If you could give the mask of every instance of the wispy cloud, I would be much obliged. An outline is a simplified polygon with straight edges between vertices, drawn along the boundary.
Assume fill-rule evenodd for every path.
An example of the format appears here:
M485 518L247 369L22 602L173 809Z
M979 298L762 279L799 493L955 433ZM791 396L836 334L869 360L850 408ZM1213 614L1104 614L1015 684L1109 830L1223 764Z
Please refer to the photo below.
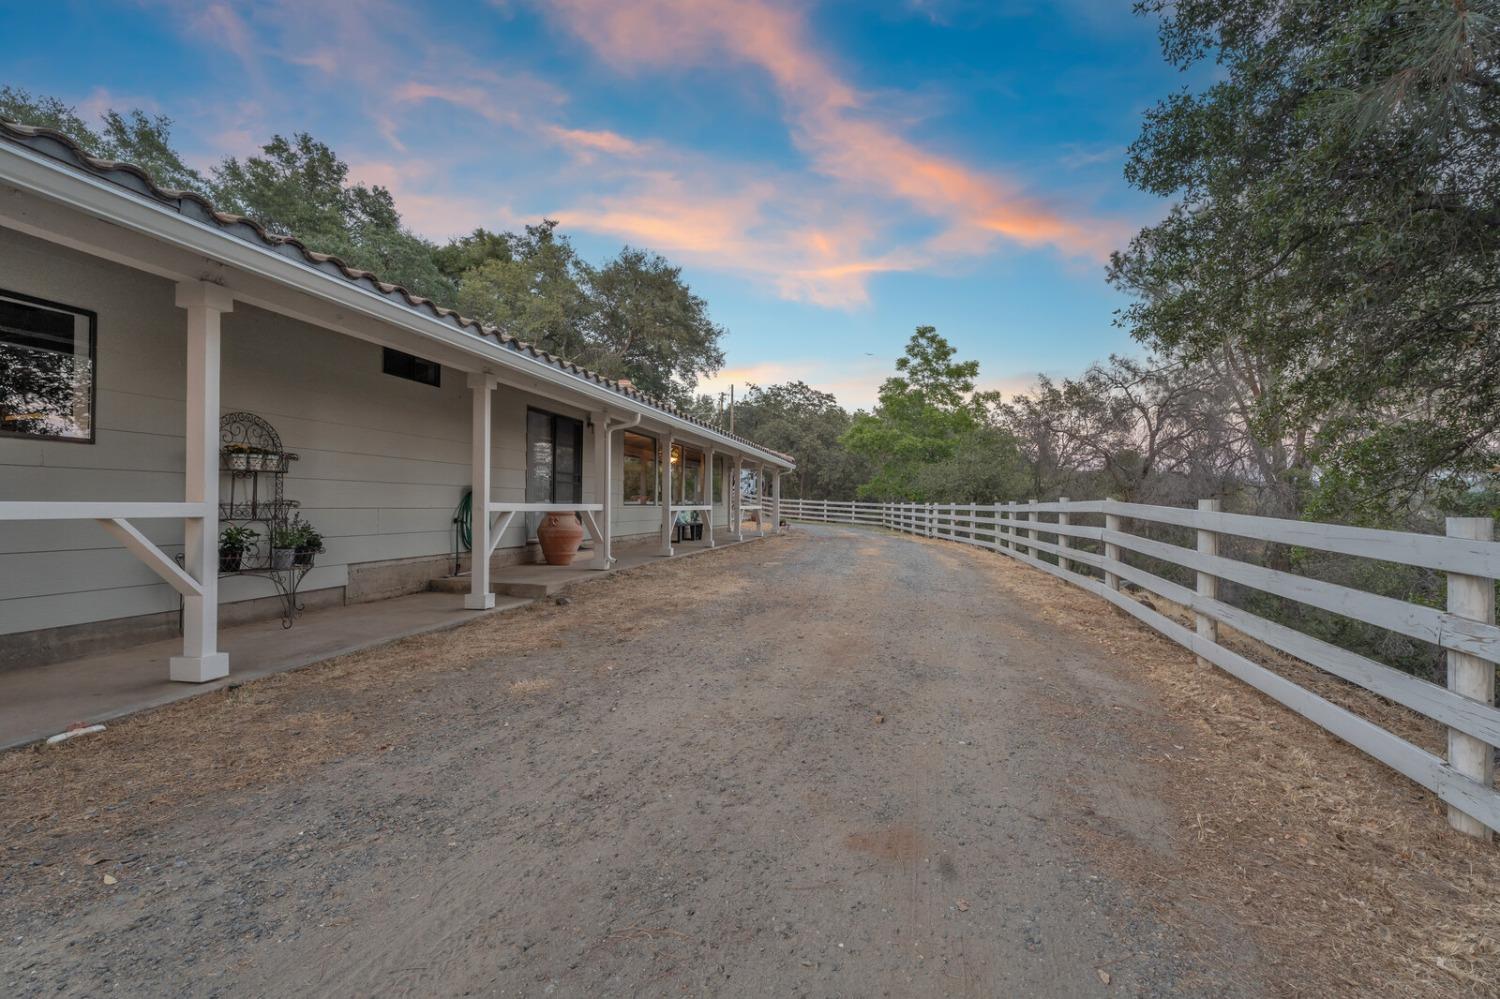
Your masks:
M1028 246L1050 245L1067 254L1101 258L1116 241L1113 227L1092 219L1075 220L1024 192L1008 178L926 149L886 124L865 95L853 85L813 46L801 11L774 0L558 0L550 7L607 62L625 71L646 68L662 70L720 64L725 58L763 70L781 99L792 138L810 159L812 168L847 188L902 201L944 226L933 245L945 251L982 252L997 237Z
M758 363L727 368L711 378L699 380L698 393L713 395L727 393L732 385L738 398L742 400L751 385L766 386L800 380L818 390L833 394L846 409L870 409L876 404L880 385L892 374L889 363L866 359L836 363L826 360L809 358Z
M682 260L740 274L773 289L780 297L835 308L854 308L868 303L867 277L879 272L908 269L916 263L897 252L881 254L868 250L876 227L858 212L824 202L815 194L797 194L795 181L716 161L704 161L680 152L662 152L660 165L634 170L617 170L609 174L614 190L580 198L567 208L550 213L566 226L612 235L634 244L649 247Z
M751 385L765 386L799 380L818 390L831 393L845 409L873 409L878 402L880 386L895 374L893 360L868 357L854 359L831 360L812 358L772 361L727 367L710 378L700 379L698 393L716 396L734 387L737 398L743 399ZM977 388L988 391L999 391L1007 401L1017 395L1027 394L1036 386L1037 374L1019 374L1013 376L981 379Z
M769 167L574 118L567 85L407 28L409 16L387 0L355 8L332 0L270 0L249 8L155 0L172 8L185 33L202 32L233 54L251 79L230 120L214 122L221 150L242 155L277 127L306 127L309 92L322 101L336 87L338 112L369 123L354 146L340 149L358 167L354 176L390 187L409 222L424 235L440 238L504 220L553 216L569 227L612 236L692 264L738 275L786 299L846 310L868 305L872 279L892 272L951 269L1007 245L1048 249L1092 266L1118 238L1113 225L1060 210L1003 173L930 148L914 138L914 96L862 90L813 40L803 11L779 0L557 0L545 9L604 63L622 73L746 67L768 81L801 164ZM276 59L311 85L269 88L264 81ZM534 174L528 187L513 184L520 149ZM448 134L438 156L431 147L437 122Z
M544 125L541 130L565 148L584 154L603 153L621 157L637 157L645 154L649 148L648 144L631 139L613 131L569 128L558 125Z

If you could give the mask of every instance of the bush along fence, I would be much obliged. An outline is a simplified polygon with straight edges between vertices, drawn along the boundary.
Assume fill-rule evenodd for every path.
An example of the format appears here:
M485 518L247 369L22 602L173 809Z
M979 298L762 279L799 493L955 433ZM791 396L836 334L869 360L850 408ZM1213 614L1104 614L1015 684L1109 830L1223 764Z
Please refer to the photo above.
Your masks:
M1446 537L1225 513L1216 500L1202 500L1197 510L1111 501L1063 501L976 505L888 504L843 501L783 500L783 515L794 520L868 525L978 546L1015 558L1094 593L1195 653L1200 662L1216 665L1436 794L1449 808L1449 824L1464 833L1488 839L1500 826L1500 797L1494 786L1495 746L1500 745L1500 713L1494 705L1500 634L1495 617L1495 579L1500 576L1500 548L1491 518L1449 518ZM1249 612L1220 598L1221 581L1375 626L1443 649L1447 662L1447 687ZM1447 609L1426 606L1230 557L1220 553L1221 541L1246 540L1446 572ZM1419 747L1219 643L1220 624L1441 723L1448 731L1447 759ZM1189 628L1122 591L1122 584L1156 594L1193 612L1195 627ZM1125 561L1125 553L1169 572L1184 570L1195 585L1187 586ZM1194 548L1143 536L1141 531L1170 532L1197 540Z

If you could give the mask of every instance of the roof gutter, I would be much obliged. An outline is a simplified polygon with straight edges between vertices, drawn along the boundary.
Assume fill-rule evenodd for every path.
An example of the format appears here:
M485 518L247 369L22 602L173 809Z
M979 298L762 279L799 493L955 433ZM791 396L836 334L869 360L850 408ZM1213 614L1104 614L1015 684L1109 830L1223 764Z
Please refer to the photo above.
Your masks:
M636 424L644 416L692 436L716 439L728 450L744 453L786 470L795 467L784 458L646 404L543 361L463 331L456 322L422 314L338 276L334 276L268 247L244 241L157 203L125 194L117 184L73 170L44 154L12 143L0 143L0 178L23 189L187 251L274 280L286 286L427 339L436 340L484 360L608 405L627 408L636 414Z

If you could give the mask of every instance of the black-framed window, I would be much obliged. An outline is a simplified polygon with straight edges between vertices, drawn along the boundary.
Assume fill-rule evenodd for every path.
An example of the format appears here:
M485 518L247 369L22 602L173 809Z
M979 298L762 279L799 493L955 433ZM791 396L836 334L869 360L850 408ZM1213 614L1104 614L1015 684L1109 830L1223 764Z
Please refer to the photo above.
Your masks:
M387 347L383 351L383 373L437 387L441 385L441 365L437 362L424 359Z
M95 356L97 333L97 313L0 289L0 435L90 443L95 440Z
M577 419L534 408L527 408L527 438L526 501L530 503L580 503L582 499L583 423Z
M674 505L703 505L701 489L703 458L703 452L674 443L672 450L672 484Z
M658 450L657 440L649 436L624 430L622 467L623 485L622 495L624 504L643 505L657 504L659 487L657 466Z

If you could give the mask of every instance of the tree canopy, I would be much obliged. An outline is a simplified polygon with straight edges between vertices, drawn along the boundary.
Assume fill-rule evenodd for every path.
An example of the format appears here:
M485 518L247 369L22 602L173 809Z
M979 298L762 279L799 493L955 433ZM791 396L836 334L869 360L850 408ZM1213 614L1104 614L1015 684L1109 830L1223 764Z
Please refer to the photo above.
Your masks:
M691 289L679 268L650 250L627 246L597 266L582 259L554 221L545 219L518 232L495 233L479 228L440 247L409 230L389 189L351 181L349 165L328 145L305 133L272 137L255 155L221 160L206 176L188 166L172 144L170 118L136 111L104 113L101 128L95 130L65 101L0 86L0 118L61 130L94 156L134 163L149 172L161 186L202 192L223 209L250 217L273 233L295 237L307 246L501 329L511 335L610 377L629 379L638 389L691 410L702 409L694 394L697 378L722 368L724 329L711 319L708 303Z
M797 457L797 468L783 485L783 494L791 498L852 497L869 475L869 461L842 445L842 438L853 420L832 394L814 389L801 380L776 385L752 386L744 399L735 406L735 431L763 445Z
M1019 471L1019 457L1013 437L995 424L992 410L1001 401L996 393L975 391L979 368L978 361L955 361L956 350L931 326L918 327L895 365L897 373L882 384L874 412L857 414L842 440L845 447L870 462L874 475L859 489L862 496L883 499L966 501L989 501L1010 490Z
M1257 433L1264 441L1305 438L1301 485L1316 493L1337 493L1339 507L1378 517L1423 496L1456 504L1497 460L1495 437L1500 422L1500 150L1500 27L1489 4L1361 0L1325 5L1286 0L1148 0L1138 8L1162 18L1162 44L1167 60L1185 69L1210 60L1219 66L1215 81L1200 92L1173 93L1149 112L1129 159L1126 178L1145 191L1177 199L1167 219L1146 228L1113 260L1109 279L1137 297L1122 321L1140 341L1163 353L1226 365L1254 396Z

